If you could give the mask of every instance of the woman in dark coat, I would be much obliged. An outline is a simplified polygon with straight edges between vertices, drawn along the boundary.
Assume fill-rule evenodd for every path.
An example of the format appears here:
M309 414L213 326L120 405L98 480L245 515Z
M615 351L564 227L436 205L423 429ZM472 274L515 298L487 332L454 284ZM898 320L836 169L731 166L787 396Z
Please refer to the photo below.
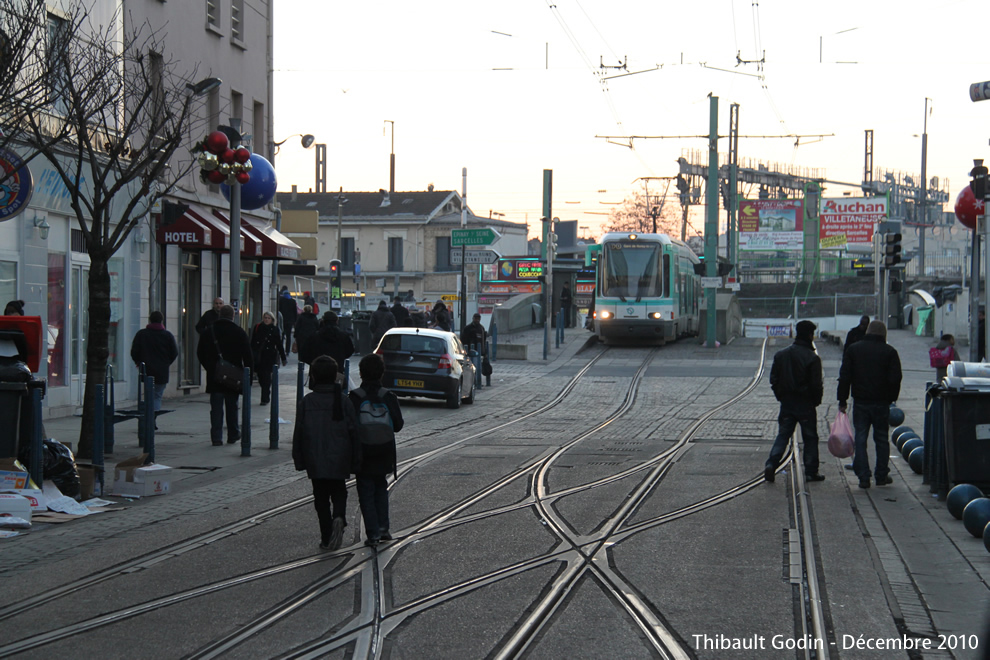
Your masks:
M451 331L451 321L449 313L445 304L443 301L437 301L433 309L433 322L430 327L447 331Z
M262 322L256 326L253 332L251 343L251 347L261 391L260 405L264 405L270 402L273 366L280 361L282 366L286 366L287 362L281 335L272 312L265 311L262 317Z
M347 499L346 480L356 469L362 453L356 430L357 417L351 401L342 394L340 385L336 384L337 364L330 356L319 356L311 365L310 385L312 392L304 397L299 405L293 437L292 456L297 471L305 470L312 483L313 495L321 532L320 549L336 550L340 547L346 520L346 503Z
M319 321L311 305L305 305L301 314L299 314L294 327L296 352L302 349L308 339L316 334L320 327Z

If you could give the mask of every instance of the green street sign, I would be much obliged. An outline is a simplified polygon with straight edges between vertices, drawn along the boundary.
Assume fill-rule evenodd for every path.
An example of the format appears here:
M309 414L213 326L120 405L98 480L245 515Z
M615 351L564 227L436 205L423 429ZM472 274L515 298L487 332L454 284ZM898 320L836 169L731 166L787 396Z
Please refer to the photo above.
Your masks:
M453 229L451 235L451 246L455 247L464 246L484 246L489 245L500 238L500 234L494 230L486 227L487 228L469 229Z

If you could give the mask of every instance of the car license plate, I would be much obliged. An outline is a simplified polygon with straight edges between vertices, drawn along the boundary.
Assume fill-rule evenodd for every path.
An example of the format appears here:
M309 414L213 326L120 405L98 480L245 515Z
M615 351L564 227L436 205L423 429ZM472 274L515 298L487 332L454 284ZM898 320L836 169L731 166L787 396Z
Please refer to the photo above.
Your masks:
M399 387L424 388L424 381L418 380L397 379L395 384Z

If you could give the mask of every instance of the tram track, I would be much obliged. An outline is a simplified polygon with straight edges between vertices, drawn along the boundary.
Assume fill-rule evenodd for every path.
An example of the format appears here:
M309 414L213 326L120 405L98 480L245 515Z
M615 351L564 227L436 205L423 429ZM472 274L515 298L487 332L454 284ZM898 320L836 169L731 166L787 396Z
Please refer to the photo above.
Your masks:
M633 378L618 408L606 419L562 445L530 459L482 489L396 535L396 541L373 553L358 547L290 562L156 599L1 647L0 656L27 650L161 608L321 562L340 562L330 573L259 614L238 630L192 653L191 658L218 658L357 576L362 582L360 612L340 629L323 638L300 644L280 657L289 658L321 657L335 650L351 646L354 657L380 658L389 634L415 615L539 566L563 565L548 589L493 653L499 658L524 656L566 597L586 575L603 585L637 626L659 658L693 657L653 605L610 564L611 547L637 534L736 498L762 484L762 475L666 514L633 523L628 522L706 422L719 412L739 402L757 386L763 374L766 352L764 343L757 372L745 389L693 421L671 446L644 463L599 479L550 493L548 471L566 451L619 419L632 408L641 379L656 352L651 352ZM552 550L540 556L524 559L389 608L384 596L384 572L394 558L412 544L456 527L518 510L534 508L560 541ZM554 510L554 503L569 495L607 485L637 474L645 475L630 496L591 535L579 535ZM223 537L311 502L310 496L243 519L210 533L90 576L91 584L146 567ZM605 351L601 353L571 378L550 402L527 414L402 461L403 475L473 440L489 435L545 412L560 404ZM476 513L464 512L519 479L530 479L530 496L527 500ZM37 596L29 605L34 608L87 586L81 585L68 590L53 590ZM0 620L12 616L0 608ZM793 458L790 451L782 466ZM23 602L16 610L24 612Z

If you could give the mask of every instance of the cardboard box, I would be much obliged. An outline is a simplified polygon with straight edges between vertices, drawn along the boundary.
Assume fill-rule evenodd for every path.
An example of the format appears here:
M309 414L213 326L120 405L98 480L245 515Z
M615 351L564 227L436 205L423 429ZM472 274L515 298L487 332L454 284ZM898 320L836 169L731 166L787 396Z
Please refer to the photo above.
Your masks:
M44 495L42 489L30 488L18 489L5 490L2 492L9 494L15 494L24 497L29 501L32 511L37 512L42 512L47 510L47 499Z
M11 516L23 519L30 523L32 517L31 506L27 498L14 494L0 494L0 516Z
M100 483L96 476L97 474L97 468L89 464L82 464L76 463L80 481L80 499L84 501L93 497L103 496L100 487Z
M133 496L146 496L167 494L170 490L170 476L173 468L158 464L143 465L148 455L144 454L119 462L115 467L112 493L116 495Z
M28 486L29 474L25 468L14 458L5 458L0 460L0 490L15 489L23 489Z

